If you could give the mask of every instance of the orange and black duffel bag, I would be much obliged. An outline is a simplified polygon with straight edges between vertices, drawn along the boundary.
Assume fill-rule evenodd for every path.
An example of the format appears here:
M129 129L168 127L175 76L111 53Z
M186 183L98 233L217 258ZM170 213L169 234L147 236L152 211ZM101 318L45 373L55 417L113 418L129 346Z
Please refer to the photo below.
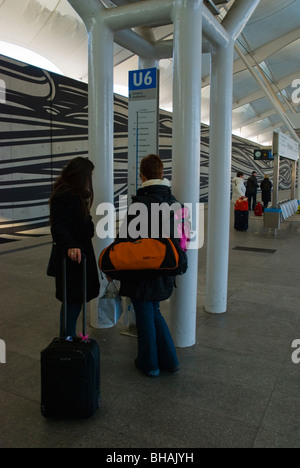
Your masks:
M153 276L173 276L180 275L186 272L187 268L187 254L178 246L176 246L176 242L168 238L157 239L147 238L140 238L135 240L119 239L111 244L101 252L99 259L99 267L101 271L111 278L121 280L131 275L139 278Z

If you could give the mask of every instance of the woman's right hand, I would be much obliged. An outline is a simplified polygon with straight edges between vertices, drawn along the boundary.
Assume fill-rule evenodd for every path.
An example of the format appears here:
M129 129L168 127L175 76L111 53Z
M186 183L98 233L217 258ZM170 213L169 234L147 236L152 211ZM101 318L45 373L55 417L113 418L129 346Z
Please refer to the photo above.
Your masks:
M81 262L81 250L77 248L70 248L72 249L68 249L68 257L73 261L78 263L79 265Z

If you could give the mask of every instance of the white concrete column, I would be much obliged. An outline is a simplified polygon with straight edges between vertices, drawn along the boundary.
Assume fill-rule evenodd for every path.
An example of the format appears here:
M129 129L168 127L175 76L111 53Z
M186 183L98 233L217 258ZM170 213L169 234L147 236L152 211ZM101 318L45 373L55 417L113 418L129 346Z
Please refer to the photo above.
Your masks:
M97 260L102 250L110 244L114 239L114 228L110 233L109 237L104 238L103 226L99 229L97 228L105 217L112 229L115 225L114 208L114 184L113 175L114 157L113 134L114 113L113 102L113 34L110 29L103 25L99 17L97 21L93 22L89 31L89 84L88 82L89 96L88 100L89 106L89 158L93 161L95 168L93 176L94 200L91 213L95 224L95 235L93 239L93 243L96 259ZM98 317L98 300L96 299L90 303L90 312L91 316ZM103 209L105 206L110 208L107 212Z
M218 48L212 55L211 86L210 131L209 176L208 221L207 250L206 287L206 297L205 308L207 312L216 313L224 313L227 309L228 274L229 252L230 212L231 166L232 140L232 102L233 80L233 41L227 48Z
M94 199L92 210L93 219L96 225L101 219L101 213L97 214L97 207L104 203L113 205L114 199L113 164L113 75L113 32L103 23L103 15L107 9L97 0L69 0L69 2L82 18L85 24L88 35L88 50L89 72L88 95L89 117L89 157L95 166L93 177ZM95 235L94 240L94 246L96 257L113 239L102 239Z
M103 4L96 0L69 0L69 2L81 17L85 24L88 36L88 60L89 64L88 103L89 137L89 158L95 165L93 177L94 200L91 212L96 229L93 241L96 259L104 248L114 239L112 232L110 238L99 237L97 230L98 223L107 213L102 210L98 211L99 206L109 205L113 208L114 198L113 161L113 47L113 32L102 22L102 17L105 10ZM98 317L98 302L95 298L90 305L90 313ZM114 212L112 208L109 212L109 224L114 227Z
M155 59L149 59L141 57L139 57L138 63L138 67L140 70L150 68L159 68L159 61Z
M113 33L98 20L92 26L89 32L89 146L89 156L95 165L95 169L93 178L94 192L93 217L96 222L100 220L103 212L96 214L97 207L101 204L106 203L113 204L114 200L113 165L113 96ZM101 239L97 234L94 239L94 245L96 257L113 239Z
M173 114L173 153L172 166L173 170L172 185L174 194L181 203L192 203L194 207L199 203L200 167L201 102L201 75L202 53L202 0L176 0L174 4L173 16L174 28L174 69L173 102L174 109ZM188 251L189 268L186 274L176 278L177 286L171 300L171 329L176 346L187 347L195 344L196 334L197 290L198 266L198 249Z
M212 53L211 88L210 135L209 182L208 222L207 246L206 293L205 310L211 313L225 313L227 309L229 250L230 212L231 157L232 147L232 103L233 81L233 59L234 43L261 0L241 0L234 4L222 23L229 42L222 47L218 43Z

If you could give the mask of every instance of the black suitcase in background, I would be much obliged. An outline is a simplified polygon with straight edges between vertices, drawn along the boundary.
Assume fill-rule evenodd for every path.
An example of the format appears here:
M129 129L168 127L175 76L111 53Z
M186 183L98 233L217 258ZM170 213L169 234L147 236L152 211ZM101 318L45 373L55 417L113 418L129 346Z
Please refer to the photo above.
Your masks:
M98 343L92 339L84 340L81 338L73 338L73 341L68 341L64 338L55 338L49 346L41 352L41 411L43 416L48 417L72 417L77 418L89 417L93 415L100 405L100 351ZM83 302L83 336L86 337L86 258L83 256L83 293L84 297ZM64 295L63 301L65 314L65 326L66 324L66 258L63 261L63 279L64 283L63 287Z
M247 231L248 229L249 211L245 211L235 210L234 215L235 216L234 229L238 231Z

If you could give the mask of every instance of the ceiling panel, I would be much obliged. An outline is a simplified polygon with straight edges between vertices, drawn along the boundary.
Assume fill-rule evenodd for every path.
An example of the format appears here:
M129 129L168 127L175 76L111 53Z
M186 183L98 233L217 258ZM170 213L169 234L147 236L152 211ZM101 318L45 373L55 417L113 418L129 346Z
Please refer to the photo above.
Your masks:
M32 50L49 59L61 69L66 76L87 81L88 76L87 45L87 34L84 24L67 0L5 0L0 3L0 40L23 46ZM292 102L293 89L291 85L294 79L300 78L300 0L262 0L238 40L242 51L255 69L260 65L266 74L266 80L276 93L281 90L289 101L289 105L280 98L287 109L292 105L296 111L300 110L299 104ZM284 131L288 131L272 106L237 55L235 53L233 100L233 129L241 128L241 136L252 137L258 141L270 142L274 125ZM128 71L138 67L138 58L115 43L114 50L114 81L119 90L126 92L128 87ZM160 61L160 85L161 107L172 110L172 79L173 69L172 58ZM205 122L209 122L210 58L206 53L202 60L202 115ZM172 39L173 25L163 25L152 29L151 33L156 40ZM221 0L216 2L221 13L220 22L237 0L231 0L223 4ZM141 0L99 0L108 7L116 7Z

